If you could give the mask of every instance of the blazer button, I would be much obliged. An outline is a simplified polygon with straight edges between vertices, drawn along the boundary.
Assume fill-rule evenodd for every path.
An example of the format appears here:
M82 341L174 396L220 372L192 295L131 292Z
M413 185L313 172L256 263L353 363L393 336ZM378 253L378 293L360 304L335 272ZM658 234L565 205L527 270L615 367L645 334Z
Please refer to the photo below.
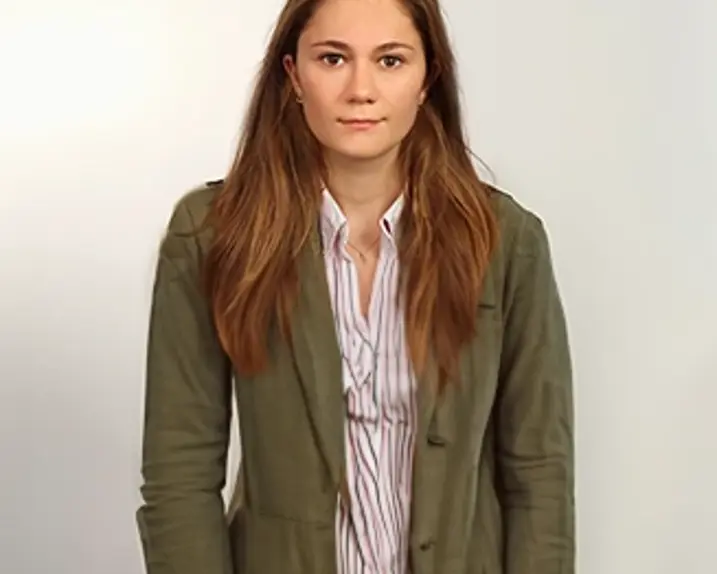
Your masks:
M419 549L422 551L427 551L433 548L433 547L435 543L433 540L428 540L423 542L419 545Z
M427 441L429 445L435 446L442 447L446 446L447 442L445 438L441 436L434 433L430 433L427 437Z

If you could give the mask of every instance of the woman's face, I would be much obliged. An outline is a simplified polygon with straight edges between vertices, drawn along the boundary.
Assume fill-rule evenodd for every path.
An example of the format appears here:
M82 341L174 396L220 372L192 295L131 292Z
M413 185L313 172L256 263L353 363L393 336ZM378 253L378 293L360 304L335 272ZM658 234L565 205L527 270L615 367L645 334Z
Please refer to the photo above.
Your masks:
M295 62L288 55L283 62L296 92L301 99L307 123L329 157L338 155L341 159L361 160L374 159L397 153L398 146L413 126L418 109L425 97L424 84L426 65L422 42L410 16L399 0L324 0L300 36Z

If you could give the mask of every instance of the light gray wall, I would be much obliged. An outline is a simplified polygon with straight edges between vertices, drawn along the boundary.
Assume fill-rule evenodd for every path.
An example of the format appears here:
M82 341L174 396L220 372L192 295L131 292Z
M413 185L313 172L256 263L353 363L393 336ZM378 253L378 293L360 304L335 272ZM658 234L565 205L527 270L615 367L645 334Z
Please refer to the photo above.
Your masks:
M717 402L717 227L712 223L717 209L717 76L717 4L707 0L666 0L648 5L639 0L443 0L455 40L473 145L498 175L498 182L543 216L550 230L574 346L577 403L580 572L584 574L712 574L717 500L716 406ZM174 200L193 184L222 175L230 158L251 79L280 0L135 0L6 2L0 5L0 509L0 571L14 574L69 573L138 574L142 571L133 514L137 504L145 332L156 246Z

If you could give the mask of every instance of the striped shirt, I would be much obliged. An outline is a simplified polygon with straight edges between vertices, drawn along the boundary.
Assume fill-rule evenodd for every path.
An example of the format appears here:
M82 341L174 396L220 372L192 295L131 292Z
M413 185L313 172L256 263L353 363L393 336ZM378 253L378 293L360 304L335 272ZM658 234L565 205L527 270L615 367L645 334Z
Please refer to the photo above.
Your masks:
M369 310L366 317L361 313L357 270L345 247L348 235L347 220L332 196L325 190L321 221L321 228L327 276L343 368L342 374L346 413L346 473L349 496L349 505L339 504L336 521L338 574L406 574L408 570L408 538L415 429L415 381L408 357L402 313L396 304L398 269L398 255L395 241L397 224L403 201L400 197L384 215L381 221L380 253L372 290Z

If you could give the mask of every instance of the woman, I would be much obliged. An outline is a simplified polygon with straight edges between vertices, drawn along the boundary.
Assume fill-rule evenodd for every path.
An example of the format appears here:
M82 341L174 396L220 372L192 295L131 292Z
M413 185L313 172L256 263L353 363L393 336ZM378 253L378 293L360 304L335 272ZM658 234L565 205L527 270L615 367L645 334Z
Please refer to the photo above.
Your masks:
M573 442L570 360L562 307L554 279L546 233L539 219L508 196L480 182L464 142L453 58L437 0L288 0L281 14L259 76L237 158L226 179L190 192L176 206L159 256L149 338L142 492L145 502L137 515L149 574L175 574L570 574L574 572ZM237 395L243 460L236 499L227 518L222 501L233 389Z

